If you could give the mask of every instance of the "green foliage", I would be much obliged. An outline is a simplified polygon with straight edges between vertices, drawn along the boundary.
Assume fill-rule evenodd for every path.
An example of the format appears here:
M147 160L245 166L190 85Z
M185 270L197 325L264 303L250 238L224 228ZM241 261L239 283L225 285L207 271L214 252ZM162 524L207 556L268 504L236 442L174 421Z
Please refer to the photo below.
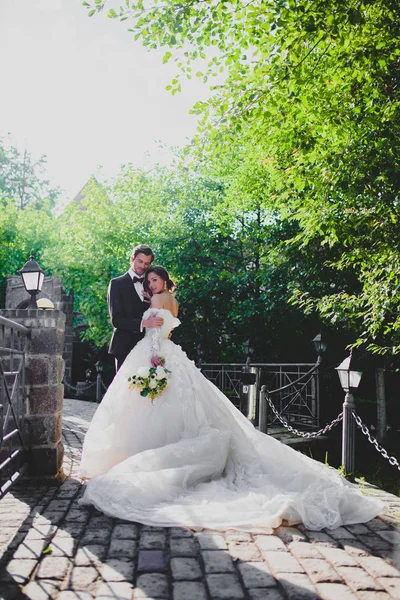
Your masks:
M24 209L28 206L39 208L48 212L54 207L55 202L60 190L51 188L48 181L44 179L43 173L46 162L46 157L42 156L38 161L33 162L31 155L26 149L22 156L19 151L0 136L0 206L11 202L20 209Z
M279 220L293 224L294 234L285 241L297 253L307 253L312 266L312 254L318 253L322 270L333 273L330 290L315 268L309 278L289 276L294 301L309 314L316 311L329 325L342 326L354 331L353 342L374 352L392 355L400 352L399 235L398 201L399 193L400 119L399 110L400 32L399 5L393 0L290 0L286 2L271 0L243 3L236 0L178 3L174 0L165 0L149 6L143 2L127 2L108 16L124 20L130 18L131 32L149 48L166 47L165 61L175 60L179 71L169 87L172 93L180 91L183 78L191 78L193 73L207 82L224 70L224 83L216 85L210 101L197 103L193 110L200 115L199 135L192 148L197 159L207 165L223 164L237 150L250 156L228 175L232 192L220 209L220 215L232 214L247 198L267 209L267 219L275 211ZM99 0L92 8L93 13L103 10L105 2ZM261 192L255 196L257 183ZM262 226L253 230L263 233Z

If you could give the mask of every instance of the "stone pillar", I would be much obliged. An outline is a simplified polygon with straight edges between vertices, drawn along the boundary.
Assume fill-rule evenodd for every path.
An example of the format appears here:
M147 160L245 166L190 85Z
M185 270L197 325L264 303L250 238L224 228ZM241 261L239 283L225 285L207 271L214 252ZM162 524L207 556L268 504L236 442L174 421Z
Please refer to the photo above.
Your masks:
M54 303L55 309L63 312L66 316L63 353L63 357L65 362L65 381L71 383L73 343L73 328L74 314L73 310L74 302L74 295L71 290L68 294L63 290L61 279L48 276L43 281L42 291L38 294L37 299L48 298ZM7 277L7 284L5 308L8 309L18 308L21 304L23 305L29 301L30 297L26 291L21 278L19 275L11 275ZM25 306L20 307L25 309Z
M57 476L62 477L62 463L64 450L61 437L61 422L64 393L64 387L61 382L64 374L64 361L62 357L65 325L65 314L58 310L51 311L36 309L5 309L0 311L2 316L22 324L30 330L27 341L26 356L26 402L24 432L24 438L28 458L29 474L33 476Z

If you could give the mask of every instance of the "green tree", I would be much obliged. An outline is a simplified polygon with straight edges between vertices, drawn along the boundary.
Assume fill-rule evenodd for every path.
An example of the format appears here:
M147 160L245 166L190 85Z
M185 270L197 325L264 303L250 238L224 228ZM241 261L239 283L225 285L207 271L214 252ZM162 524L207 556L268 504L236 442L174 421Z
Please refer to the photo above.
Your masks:
M293 236L285 241L300 252L314 253L319 247L324 258L323 268L337 273L332 289L299 281L293 297L306 312L315 310L329 323L340 324L358 331L353 340L376 352L395 354L400 351L398 211L399 153L399 106L400 24L398 3L393 0L291 0L284 2L274 0L179 3L174 0L165 0L149 7L142 2L127 2L117 11L110 9L110 18L130 19L132 32L148 47L166 46L165 61L176 58L180 73L169 86L173 93L180 90L183 78L191 78L199 60L205 61L205 68L198 68L196 75L206 81L224 69L225 79L208 102L198 103L193 109L201 116L196 155L209 164L220 160L240 144L254 159L250 170L264 168L269 189L263 191L263 201L284 220L293 223ZM99 0L92 6L90 14L102 10L105 4ZM246 182L239 189L246 194Z
M46 163L46 157L42 156L39 160L34 161L30 153L26 149L22 154L14 147L6 142L5 138L0 137L0 194L1 204L12 202L20 209L24 209L29 206L49 211L54 207L55 201L60 193L58 189L50 187L49 181L44 178L44 170Z

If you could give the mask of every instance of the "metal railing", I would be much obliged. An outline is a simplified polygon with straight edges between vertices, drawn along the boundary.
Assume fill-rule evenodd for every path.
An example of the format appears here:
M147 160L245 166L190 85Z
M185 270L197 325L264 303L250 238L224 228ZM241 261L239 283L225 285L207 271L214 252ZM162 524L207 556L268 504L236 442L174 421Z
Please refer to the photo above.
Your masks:
M27 466L24 448L23 434L25 407L25 351L28 329L22 325L0 316L0 499L26 470Z
M284 417L289 423L314 428L319 427L320 403L319 372L320 359L315 363L250 363L201 363L200 367L204 375L210 380L252 421L258 421L259 415L259 393L262 386L266 385L269 390L269 395L276 409L278 417L272 412L268 413L268 425L276 425L279 421L279 416Z

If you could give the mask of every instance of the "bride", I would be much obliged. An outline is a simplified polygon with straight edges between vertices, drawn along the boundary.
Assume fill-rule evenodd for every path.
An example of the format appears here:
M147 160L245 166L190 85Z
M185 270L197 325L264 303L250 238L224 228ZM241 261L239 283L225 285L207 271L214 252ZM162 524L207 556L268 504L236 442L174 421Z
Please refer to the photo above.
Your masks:
M335 528L342 525L369 521L384 510L381 502L363 495L334 471L257 430L211 382L207 380L179 346L169 339L169 333L181 323L177 318L178 304L171 292L174 286L167 271L162 266L151 266L146 273L145 284L151 293L151 307L142 315L145 319L156 313L165 320L161 329L147 329L145 337L132 350L119 370L97 410L85 438L80 471L81 476L88 479L82 503L93 505L107 515L155 526L186 526L194 529L207 528L218 530L237 529L270 533L285 520L290 524L302 523L309 529ZM152 401L130 385L128 378L138 374L138 368L160 365L163 361L170 374L167 388Z

